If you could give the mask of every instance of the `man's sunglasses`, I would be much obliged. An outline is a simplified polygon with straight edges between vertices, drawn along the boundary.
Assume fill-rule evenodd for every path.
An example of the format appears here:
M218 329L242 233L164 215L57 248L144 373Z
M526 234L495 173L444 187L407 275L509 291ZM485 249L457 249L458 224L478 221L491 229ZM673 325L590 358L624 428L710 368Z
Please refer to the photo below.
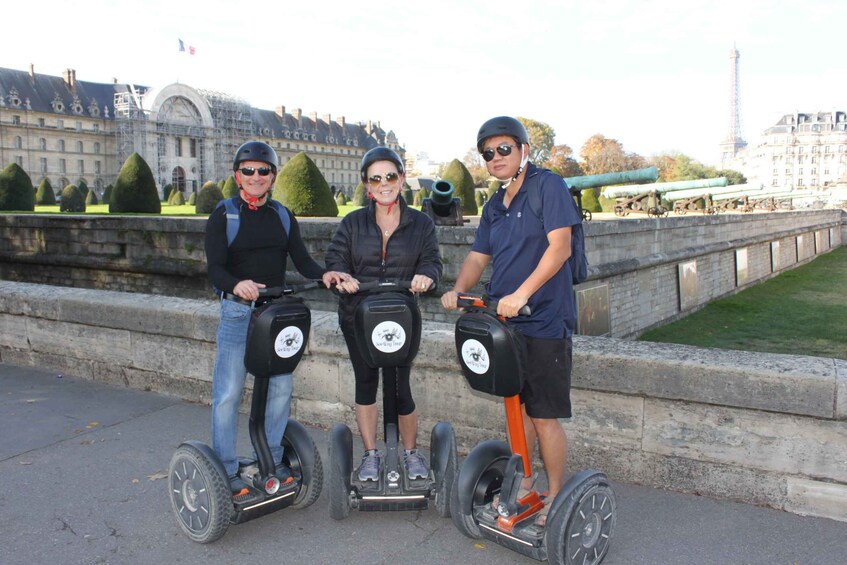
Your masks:
M495 154L495 149L498 154L505 157L511 154L512 148L516 148L519 146L512 144L503 144L498 146L494 149L490 148L483 151L482 154L483 159L487 162L489 162L494 158Z
M384 179L387 184L392 184L396 182L399 178L399 174L394 172L389 172L383 176L381 175L374 175L370 176L367 180L369 184L374 185L380 185Z
M239 169L239 170L242 175L247 176L253 176L254 173L258 172L259 176L268 176L272 171L272 167L262 167L258 168L250 167L243 167Z

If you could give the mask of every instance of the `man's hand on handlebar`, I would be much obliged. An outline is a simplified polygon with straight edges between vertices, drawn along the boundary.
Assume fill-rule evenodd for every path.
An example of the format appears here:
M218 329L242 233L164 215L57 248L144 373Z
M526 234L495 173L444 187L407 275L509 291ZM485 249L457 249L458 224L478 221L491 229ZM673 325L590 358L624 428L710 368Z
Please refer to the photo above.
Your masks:
M516 293L508 295L499 300L497 307L497 314L506 318L514 317L519 315L519 310L527 304L528 299L521 296Z
M265 288L266 284L256 283L251 280L242 280L236 284L233 290L233 294L245 300L254 301L258 299L259 295L259 289Z
M456 310L457 308L458 292L454 290L450 290L442 295L441 300L442 306L447 310Z

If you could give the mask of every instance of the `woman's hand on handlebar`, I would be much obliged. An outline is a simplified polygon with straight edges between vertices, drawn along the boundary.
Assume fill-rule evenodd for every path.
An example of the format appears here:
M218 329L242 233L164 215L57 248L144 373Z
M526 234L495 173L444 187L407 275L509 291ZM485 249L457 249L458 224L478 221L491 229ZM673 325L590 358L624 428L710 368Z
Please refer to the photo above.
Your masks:
M432 279L424 275L416 274L411 281L410 288L411 293L424 293L429 290L433 283Z
M336 271L328 271L323 274L322 279L325 287L329 288L333 285L337 285L345 281L352 279L351 275L347 273L340 272Z
M336 285L337 290L345 294L354 294L358 292L359 288L359 281L355 278L349 275L348 274L348 278Z

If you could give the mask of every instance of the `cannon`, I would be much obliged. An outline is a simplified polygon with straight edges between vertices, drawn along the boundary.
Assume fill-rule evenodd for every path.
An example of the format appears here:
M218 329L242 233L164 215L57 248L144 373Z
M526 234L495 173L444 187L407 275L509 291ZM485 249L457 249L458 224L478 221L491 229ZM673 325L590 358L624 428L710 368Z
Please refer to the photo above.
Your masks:
M703 214L714 214L727 209L725 206L715 204L721 195L739 192L748 192L761 191L761 184L758 188L752 185L742 184L744 185L729 185L721 187L709 188L697 188L677 190L664 193L663 197L667 200L673 203L673 209L676 214L684 215L689 211L694 211L698 209L697 204L699 200L703 200L705 204L702 210Z
M582 212L584 220L591 220L591 212L582 208L581 191L585 189L613 185L617 185L627 183L650 182L655 181L658 177L658 171L655 166L646 168L613 173L607 173L592 175L569 177L564 179L571 193L577 200L578 206Z
M422 202L421 210L430 217L436 226L462 226L465 222L462 212L460 199L453 196L454 190L453 184L448 181L441 179L433 183L430 197L424 199Z
M661 199L665 194L675 191L727 186L728 181L725 176L712 179L700 179L649 184L634 186L630 185L611 187L604 191L604 196L617 199L614 209L616 215L625 216L631 211L644 211L653 216L667 216L669 212L667 208L661 204Z

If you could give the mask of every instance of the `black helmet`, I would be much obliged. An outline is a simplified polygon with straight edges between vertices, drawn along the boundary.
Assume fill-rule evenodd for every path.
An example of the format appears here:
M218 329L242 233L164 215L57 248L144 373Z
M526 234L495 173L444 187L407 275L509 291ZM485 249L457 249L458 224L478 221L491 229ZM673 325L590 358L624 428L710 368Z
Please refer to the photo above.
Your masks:
M389 148L383 146L379 146L373 148L366 152L362 159L360 170L360 174L362 182L366 182L367 171L368 167L372 164L379 161L390 161L396 165L399 173L404 173L404 167L402 161L396 152Z
M260 141L248 141L240 146L236 153L233 164L233 171L238 170L240 162L249 161L257 161L266 163L272 166L275 174L278 167L278 157L272 146Z
M523 124L514 118L506 116L500 116L487 120L480 128L477 137L477 150L482 153L485 140L491 137L502 135L513 137L519 144L529 144L529 137L527 131Z

